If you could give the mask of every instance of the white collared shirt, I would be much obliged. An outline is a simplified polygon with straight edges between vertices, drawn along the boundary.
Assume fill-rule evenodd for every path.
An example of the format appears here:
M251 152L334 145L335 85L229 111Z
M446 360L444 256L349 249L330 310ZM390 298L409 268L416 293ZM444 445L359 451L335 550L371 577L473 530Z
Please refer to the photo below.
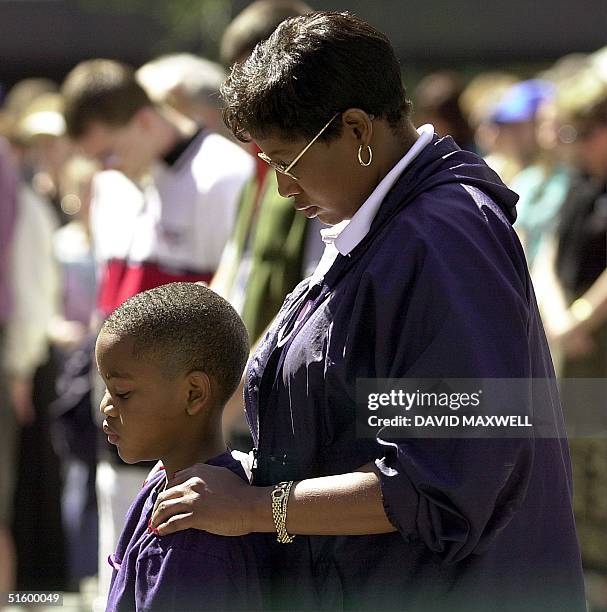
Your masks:
M321 279L332 265L338 254L347 255L362 241L367 234L383 200L396 181L410 164L431 141L434 134L434 127L430 124L426 124L417 129L419 136L413 145L380 182L350 220L345 220L333 226L320 230L322 239L326 246L322 257L311 278L311 284Z

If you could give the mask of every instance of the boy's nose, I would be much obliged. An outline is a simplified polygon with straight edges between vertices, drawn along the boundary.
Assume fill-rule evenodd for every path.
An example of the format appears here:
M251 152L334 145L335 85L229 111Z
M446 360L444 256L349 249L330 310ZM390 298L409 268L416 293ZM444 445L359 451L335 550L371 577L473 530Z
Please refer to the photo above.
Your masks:
M100 403L100 412L106 416L115 416L116 411L111 398L110 394L106 391Z

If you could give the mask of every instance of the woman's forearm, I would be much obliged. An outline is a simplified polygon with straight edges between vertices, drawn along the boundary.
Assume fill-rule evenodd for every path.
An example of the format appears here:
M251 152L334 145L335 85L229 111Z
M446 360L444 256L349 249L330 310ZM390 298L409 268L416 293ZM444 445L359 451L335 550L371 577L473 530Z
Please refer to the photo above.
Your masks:
M260 487L247 485L240 477L227 468L205 464L196 464L179 472L169 481L167 489L159 494L156 507L152 515L150 527L161 537L184 529L193 528L227 536L237 536L255 532L277 532L272 513L272 487ZM395 531L384 512L379 478L374 464L370 463L351 473L307 479L294 483L291 489L286 514L287 533L305 535L359 535L385 533Z
M289 497L286 526L288 533L304 535L356 535L386 533L396 530L386 517L383 506L379 479L372 464L368 464L355 472L339 475L307 479L294 483ZM270 495L273 487L252 487L253 495L251 531L264 532L272 532L276 531L272 515Z

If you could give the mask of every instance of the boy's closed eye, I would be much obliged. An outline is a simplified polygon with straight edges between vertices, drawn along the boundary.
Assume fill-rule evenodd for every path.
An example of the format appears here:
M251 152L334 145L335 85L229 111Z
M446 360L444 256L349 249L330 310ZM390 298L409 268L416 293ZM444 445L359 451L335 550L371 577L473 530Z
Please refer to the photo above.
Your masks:
M114 391L113 393L106 389L106 391L110 397L115 397L124 400L128 399L131 394L131 391L123 391L125 392Z

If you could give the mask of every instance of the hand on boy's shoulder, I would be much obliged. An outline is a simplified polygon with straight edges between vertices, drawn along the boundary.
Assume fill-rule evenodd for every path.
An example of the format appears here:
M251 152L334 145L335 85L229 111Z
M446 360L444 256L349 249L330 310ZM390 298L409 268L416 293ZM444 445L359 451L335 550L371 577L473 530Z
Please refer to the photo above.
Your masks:
M169 479L166 490L159 494L155 510L152 516L152 525L161 536L191 528L197 529L224 536L240 536L251 532L249 511L250 507L248 501L253 489L248 482L250 467L248 456L233 450L232 455L223 456L221 465L196 464L179 472Z

